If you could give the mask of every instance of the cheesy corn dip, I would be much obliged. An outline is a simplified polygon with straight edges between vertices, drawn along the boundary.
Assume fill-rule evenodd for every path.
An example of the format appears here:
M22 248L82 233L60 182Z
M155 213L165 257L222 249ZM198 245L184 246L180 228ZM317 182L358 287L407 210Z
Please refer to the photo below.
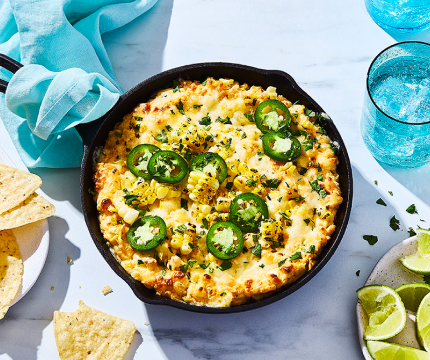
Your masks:
M177 81L174 88L163 90L146 103L140 104L111 131L95 168L94 181L101 230L115 257L130 275L158 293L173 299L201 306L226 307L261 298L296 280L312 268L335 228L334 219L342 199L338 182L336 149L320 125L321 116L278 95L275 88L241 85L232 80L208 78L205 82Z

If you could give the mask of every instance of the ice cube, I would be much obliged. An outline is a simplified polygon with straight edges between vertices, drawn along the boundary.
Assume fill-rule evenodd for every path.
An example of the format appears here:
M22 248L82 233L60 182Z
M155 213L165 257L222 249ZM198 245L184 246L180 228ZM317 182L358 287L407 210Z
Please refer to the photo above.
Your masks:
M407 109L407 121L411 123L420 123L430 121L430 78L426 78L420 82L418 86L419 91L417 93L414 97L410 99L410 104Z
M408 106L410 105L410 98L415 97L416 93L416 87L410 86L402 79L394 77L388 77L378 84L373 93L373 97L378 106L387 114L393 117L400 119L404 118L406 114Z

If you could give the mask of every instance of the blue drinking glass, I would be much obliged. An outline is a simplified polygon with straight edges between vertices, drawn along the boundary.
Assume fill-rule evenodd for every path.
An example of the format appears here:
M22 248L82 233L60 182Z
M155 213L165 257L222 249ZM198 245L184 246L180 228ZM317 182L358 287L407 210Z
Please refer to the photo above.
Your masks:
M365 0L366 7L369 14L376 23L379 26L386 31L405 33L415 33L426 29L430 27L430 0Z
M368 70L367 81L361 120L361 134L368 149L377 160L396 167L415 167L420 166L430 161L430 45L426 43L409 41L396 44L385 49L374 59Z

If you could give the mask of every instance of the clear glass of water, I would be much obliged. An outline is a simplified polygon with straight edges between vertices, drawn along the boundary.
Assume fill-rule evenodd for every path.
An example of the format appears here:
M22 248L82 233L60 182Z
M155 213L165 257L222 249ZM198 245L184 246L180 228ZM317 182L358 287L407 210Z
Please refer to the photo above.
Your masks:
M430 27L430 0L365 0L366 7L369 14L376 23L379 26L386 31L405 33L415 33L426 29Z
M367 87L365 94L361 122L361 133L366 146L377 160L396 167L415 167L420 166L430 161L430 45L426 43L409 41L396 44L385 49L375 58L370 66L367 77Z

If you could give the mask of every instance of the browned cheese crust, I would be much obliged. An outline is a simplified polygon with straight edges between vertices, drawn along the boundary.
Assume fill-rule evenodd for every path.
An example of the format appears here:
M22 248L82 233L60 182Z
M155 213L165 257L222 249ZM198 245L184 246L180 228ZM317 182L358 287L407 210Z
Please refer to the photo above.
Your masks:
M110 133L95 169L94 179L97 205L101 230L112 252L125 270L133 277L160 294L176 300L203 306L224 307L241 304L265 296L282 287L292 283L312 268L335 228L334 222L337 210L342 201L336 169L337 161L333 146L318 122L318 116L299 104L293 104L270 87L265 90L260 87L239 84L232 80L208 78L205 83L182 81L178 87L160 91L155 98L138 105L131 114L125 115ZM218 154L225 160L228 167L228 176L212 196L195 199L187 185L192 179L188 176L179 184L163 184L154 180L144 181L135 177L126 166L127 156L135 146L146 143L180 153L185 157L210 151ZM232 265L229 269L209 252L206 245L207 228L219 220L228 220L230 202L237 194L251 191L266 201L272 224L255 235L244 233L245 249L240 255L228 262ZM252 114L260 103L268 99L278 99L288 107L292 117L291 129L305 131L308 135L297 136L302 145L301 156L294 161L285 163L274 161L263 153L260 129L244 114ZM153 251L135 252L126 239L130 226L119 213L124 214L125 207L147 209L147 215L157 215L163 218L168 228L167 239ZM137 197L135 201L126 206L124 189ZM257 243L261 245L261 258L252 252ZM198 122L206 117L210 117L211 125L202 125ZM181 207L181 199L186 199L188 210ZM269 187L271 179L280 184L273 188ZM314 190L312 184L316 185L326 193ZM187 231L176 231L183 224ZM309 150L304 151L307 142Z

